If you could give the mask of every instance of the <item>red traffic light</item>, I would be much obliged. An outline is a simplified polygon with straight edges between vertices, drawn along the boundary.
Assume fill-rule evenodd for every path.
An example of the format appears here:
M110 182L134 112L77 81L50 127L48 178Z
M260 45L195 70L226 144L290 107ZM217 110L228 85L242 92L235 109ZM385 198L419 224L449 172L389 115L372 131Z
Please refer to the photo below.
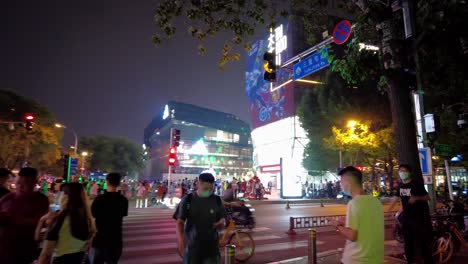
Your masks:
M31 114L26 114L25 116L25 120L31 121L35 119L35 117Z
M172 147L169 150L168 164L171 166L175 165L177 159L176 154L176 148Z

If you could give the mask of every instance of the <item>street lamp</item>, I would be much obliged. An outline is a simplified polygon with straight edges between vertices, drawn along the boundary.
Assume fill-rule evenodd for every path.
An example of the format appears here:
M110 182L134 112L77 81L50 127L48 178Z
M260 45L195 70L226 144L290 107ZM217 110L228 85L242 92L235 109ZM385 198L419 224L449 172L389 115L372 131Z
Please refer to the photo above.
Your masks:
M349 120L347 123L346 127L349 128L354 129L358 124L358 122L354 120ZM343 166L342 161L342 145L339 151L339 158L340 170Z
M84 151L81 153L82 159L82 166L81 166L83 170L83 174L84 173L85 167L85 157L88 156L88 152Z
M78 140L77 132L76 134L75 130L70 127L67 127L62 124L57 123L56 122L55 127L60 128L67 129L67 128L73 133L75 141L74 146L74 155L76 158L77 154Z

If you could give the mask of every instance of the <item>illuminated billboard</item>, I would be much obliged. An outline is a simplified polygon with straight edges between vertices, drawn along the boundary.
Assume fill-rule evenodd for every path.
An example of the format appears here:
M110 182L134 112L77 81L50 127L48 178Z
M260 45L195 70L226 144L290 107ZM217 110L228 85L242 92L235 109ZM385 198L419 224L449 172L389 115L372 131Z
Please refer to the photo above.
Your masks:
M256 167L259 173L259 177L265 182L272 181L276 181L276 185L281 191L281 197L286 198L297 198L302 196L302 184L305 180L307 176L307 171L303 168L302 163L304 148L308 143L308 139L305 131L302 127L297 116L292 116L263 126L253 130L251 134L254 151L254 167Z
M294 84L290 83L272 92L270 90L270 82L264 81L263 76L264 72L263 67L263 56L266 51L270 52L275 51L276 55L276 63L279 65L289 59L292 55L291 43L289 23L285 23L280 25L275 29L264 39L256 41L247 55L247 66L245 79L245 83L253 129L295 115L294 94ZM274 88L292 78L292 70L287 68L277 70L277 82L273 84Z

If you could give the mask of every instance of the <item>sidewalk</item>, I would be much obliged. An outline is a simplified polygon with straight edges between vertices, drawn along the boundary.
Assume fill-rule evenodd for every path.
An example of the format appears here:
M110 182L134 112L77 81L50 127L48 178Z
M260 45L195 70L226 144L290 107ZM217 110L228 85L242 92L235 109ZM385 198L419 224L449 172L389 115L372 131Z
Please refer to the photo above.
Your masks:
M394 240L385 241L385 253L384 264L403 264L407 262L403 259L404 251L403 246ZM317 264L337 264L341 263L342 248L337 249L324 252L319 252L317 255ZM456 252L454 256L450 261L450 263L455 264L464 264L468 263L468 250L464 250L463 247L460 251ZM267 264L307 264L307 256L297 258L284 260L277 262L272 262Z
M403 254L403 246L398 243L398 242L394 240L385 241L385 255L384 264L403 264L407 262L402 259L395 256ZM317 253L317 263L322 264L337 264L341 263L342 248L337 248L339 249L322 252ZM308 261L307 255L303 257L285 260L282 261L269 263L270 264L308 264L307 259Z

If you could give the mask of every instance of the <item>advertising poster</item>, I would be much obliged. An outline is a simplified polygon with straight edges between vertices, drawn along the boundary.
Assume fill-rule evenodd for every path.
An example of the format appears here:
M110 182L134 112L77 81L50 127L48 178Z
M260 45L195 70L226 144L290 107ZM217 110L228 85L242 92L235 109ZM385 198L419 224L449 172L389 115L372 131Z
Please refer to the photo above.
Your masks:
M258 40L253 44L251 49L247 54L247 67L245 79L246 91L249 109L251 116L253 129L260 127L287 117L294 116L295 112L294 97L294 87L292 82L272 92L271 91L270 82L265 81L263 77L264 73L263 65L264 61L263 59L264 53L276 47L277 54L277 64L287 61L291 57L292 49L287 47L292 45L290 37L288 24L281 24L270 34L266 35L265 39ZM289 80L292 79L292 69L286 68L277 71L277 82L272 84L274 88Z

